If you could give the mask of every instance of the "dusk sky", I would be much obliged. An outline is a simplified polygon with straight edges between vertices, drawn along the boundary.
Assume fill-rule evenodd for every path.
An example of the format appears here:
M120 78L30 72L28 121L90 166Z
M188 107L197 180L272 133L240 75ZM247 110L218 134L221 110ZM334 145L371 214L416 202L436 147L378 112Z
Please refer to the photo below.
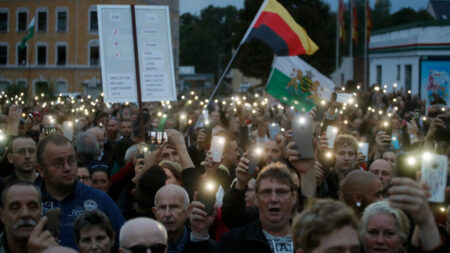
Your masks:
M243 8L245 0L180 0L180 8L181 14L188 12L195 14L199 14L202 9L211 4L215 6L221 6L221 7L229 5L235 5L238 9ZM404 7L411 7L417 10L420 9L426 8L429 1L427 0L391 0L391 12L394 12ZM337 4L338 0L324 0L330 4L331 10L334 11L337 9ZM370 0L371 6L375 5L375 0ZM343 1L348 2L348 0Z

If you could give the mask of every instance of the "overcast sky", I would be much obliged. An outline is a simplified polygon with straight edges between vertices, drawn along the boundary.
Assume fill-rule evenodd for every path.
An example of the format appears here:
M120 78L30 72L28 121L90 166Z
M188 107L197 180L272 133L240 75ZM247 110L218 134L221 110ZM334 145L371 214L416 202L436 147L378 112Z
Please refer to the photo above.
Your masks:
M195 14L199 14L201 10L211 4L215 6L221 6L221 7L229 5L235 5L238 9L243 8L245 0L180 0L180 8L181 14L188 12ZM421 9L426 8L429 1L427 0L391 0L391 12L395 12L400 9L404 7L411 7L415 9ZM330 4L331 10L334 11L337 9L337 4L338 0L324 0ZM373 6L376 0L370 0L371 6ZM343 1L348 2L348 0Z

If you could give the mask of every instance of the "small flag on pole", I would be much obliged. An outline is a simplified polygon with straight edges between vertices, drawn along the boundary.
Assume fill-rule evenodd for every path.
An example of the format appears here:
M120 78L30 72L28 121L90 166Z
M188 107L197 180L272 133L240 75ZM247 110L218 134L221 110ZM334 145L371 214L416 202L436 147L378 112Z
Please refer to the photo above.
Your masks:
M25 48L25 46L26 42L34 36L35 24L35 18L33 18L28 26L26 34L22 39L21 44L20 42L19 48L21 49Z
M257 39L262 41L273 49L276 55L285 56L303 55L305 54L310 55L317 51L318 47L309 37L305 30L298 24L295 21L285 8L275 0L265 0L259 10L257 14L243 38L240 44L251 41L253 39Z
M372 27L372 22L371 11L369 1L366 1L366 32L367 30L366 37L367 43L371 42L370 41L370 34Z
M333 82L318 71L313 67L305 62L297 56L276 56L273 61L271 74L266 87L266 92L281 102L294 107L299 111L309 111L323 99L329 101L335 86Z
M345 23L344 18L345 6L343 0L339 0L338 18L339 20L339 37L341 42L343 42L346 40L345 29Z
M354 44L358 44L358 22L357 11L356 4L354 0L351 0L352 8L353 21L352 34L352 40Z

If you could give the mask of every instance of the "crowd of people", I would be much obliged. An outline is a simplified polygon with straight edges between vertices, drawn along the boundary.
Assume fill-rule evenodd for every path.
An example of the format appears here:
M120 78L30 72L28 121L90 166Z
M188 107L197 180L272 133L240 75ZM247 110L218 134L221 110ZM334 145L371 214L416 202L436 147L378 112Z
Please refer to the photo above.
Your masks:
M429 105L409 91L400 90L389 92L375 84L366 92L357 87L336 88L337 93L347 93L351 98L345 101L337 101L334 95L330 101L321 100L309 113L278 102L263 92L244 93L215 98L211 101L192 91L179 96L177 101L145 103L140 107L133 103L113 104L103 102L103 97L57 97L49 101L44 93L25 102L23 94L11 97L2 92L0 99L3 114L0 118L0 163L1 217L0 252L134 252L271 252L275 253L346 252L450 252L450 187L446 187L444 200L437 203L428 201L433 194L420 173L420 166L410 166L401 159L407 153L419 157L424 151L449 157L450 110L442 99ZM295 140L298 134L293 126L298 117L311 122L312 144L307 140ZM211 142L216 137L222 137L224 144L219 160ZM329 125L339 130L334 139L326 137ZM262 151L257 161L252 153L257 147ZM313 158L303 153L310 145L313 151Z

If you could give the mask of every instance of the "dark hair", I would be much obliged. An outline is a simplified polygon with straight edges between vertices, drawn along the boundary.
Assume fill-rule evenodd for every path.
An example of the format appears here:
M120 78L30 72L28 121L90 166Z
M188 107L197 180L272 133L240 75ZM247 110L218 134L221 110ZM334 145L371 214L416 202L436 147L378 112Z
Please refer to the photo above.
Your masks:
M50 143L54 144L58 146L62 146L67 145L67 144L72 145L70 141L65 137L60 135L50 135L41 140L38 144L37 151L37 160L40 165L43 166L43 154L45 150L48 143Z
M80 213L77 217L75 221L73 229L74 229L75 239L77 245L79 244L81 229L89 229L95 226L97 226L104 230L110 239L114 239L114 232L112 224L108 216L103 212L97 209L95 210L85 210Z
M109 170L108 172L108 167L105 168L104 166L106 165L103 164L97 164L89 168L90 175L92 176L94 173L101 172L105 173L107 175L108 179L110 179Z
M37 202L41 203L41 194L40 190L37 186L32 183L27 181L18 180L14 180L12 181L7 183L2 190L1 195L1 208L4 208L5 206L5 202L6 196L10 188L14 186L30 186L34 188L38 193L39 197L39 201Z

